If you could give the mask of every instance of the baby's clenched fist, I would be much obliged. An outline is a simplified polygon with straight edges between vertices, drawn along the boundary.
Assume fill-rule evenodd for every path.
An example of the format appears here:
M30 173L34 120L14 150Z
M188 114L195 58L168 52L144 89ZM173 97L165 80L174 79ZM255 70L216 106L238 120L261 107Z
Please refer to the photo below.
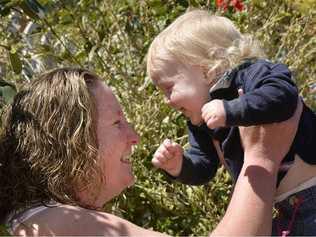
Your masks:
M163 143L159 146L154 155L152 161L152 163L155 167L160 168L164 170L171 175L175 177L177 177L180 173L182 167L183 157L183 149L179 144L172 141L168 139L165 139Z
M202 118L209 128L213 129L216 128L220 127L224 127L226 122L226 113L224 108L224 104L222 100L215 99L205 104L202 108Z

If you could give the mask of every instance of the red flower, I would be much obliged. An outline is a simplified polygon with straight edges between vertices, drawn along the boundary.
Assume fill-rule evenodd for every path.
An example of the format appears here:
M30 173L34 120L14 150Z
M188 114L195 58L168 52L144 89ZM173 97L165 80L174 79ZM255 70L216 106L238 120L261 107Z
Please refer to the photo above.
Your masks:
M227 10L228 6L228 4L226 0L216 0L216 5L218 8L222 8L223 10Z
M225 12L228 8L228 6L232 6L235 11L242 11L244 7L242 1L240 0L216 0L216 5L218 8L222 8Z
M231 4L234 8L236 11L242 11L244 6L243 7L243 3L239 0L231 0Z

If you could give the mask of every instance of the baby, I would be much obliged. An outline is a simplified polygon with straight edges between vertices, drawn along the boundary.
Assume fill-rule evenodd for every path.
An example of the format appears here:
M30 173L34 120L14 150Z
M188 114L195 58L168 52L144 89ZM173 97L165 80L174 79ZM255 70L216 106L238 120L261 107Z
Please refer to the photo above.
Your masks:
M155 38L148 51L147 66L148 75L154 83L164 94L168 105L180 111L189 119L188 124L190 148L184 152L183 147L167 138L155 152L152 162L155 166L164 170L171 177L185 184L196 185L204 184L210 181L216 173L219 163L223 164L232 175L233 180L237 179L243 163L243 150L239 135L238 126L247 126L284 121L291 117L295 111L298 99L298 91L288 68L282 64L276 64L264 59L264 55L257 42L250 36L241 34L231 21L224 17L212 15L206 11L196 10L186 13L178 18ZM291 235L316 235L316 230L313 223L308 223L307 212L311 213L309 202L311 193L316 194L316 160L315 153L311 150L316 147L316 115L304 104L298 132L289 152L283 160L279 173L278 183L279 187L276 208L290 206L287 213L275 219L273 234L291 233ZM299 215L300 219L295 219L298 207L301 212L306 214ZM293 217L299 224L289 224ZM316 218L316 208L312 215Z

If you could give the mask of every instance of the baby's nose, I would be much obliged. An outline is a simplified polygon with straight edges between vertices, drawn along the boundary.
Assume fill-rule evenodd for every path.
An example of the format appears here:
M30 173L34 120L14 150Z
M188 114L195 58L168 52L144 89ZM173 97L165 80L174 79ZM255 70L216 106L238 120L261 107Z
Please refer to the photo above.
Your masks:
M168 105L170 106L170 99L168 97L164 97L164 102Z
M169 98L165 98L165 103L169 106L177 110L178 110L177 102L176 104L175 101Z

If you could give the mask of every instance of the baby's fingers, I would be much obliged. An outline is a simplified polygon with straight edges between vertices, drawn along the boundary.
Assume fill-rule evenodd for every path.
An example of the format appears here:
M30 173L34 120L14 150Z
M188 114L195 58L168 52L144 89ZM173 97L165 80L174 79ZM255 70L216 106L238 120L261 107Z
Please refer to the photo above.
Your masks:
M218 126L217 121L218 121L216 117L211 117L205 121L207 125L208 128L213 129L217 127Z
M205 104L202 108L201 110L202 114L202 118L205 119L207 118L210 113L210 110L208 104Z
M162 144L156 152L155 151L154 158L155 160L160 161L158 162L162 164L164 163L171 159L172 159L173 156L171 152L166 149L167 148L163 145Z
M162 150L163 153L170 158L172 157L174 153L176 153L179 149L179 147L181 147L179 144L168 139L167 139L163 142L163 146L164 150Z
M152 160L152 164L157 168L163 169L164 170L168 172L169 172L169 170L170 162L169 162L172 158L169 154L168 155L166 151L162 153L159 152L155 154Z
M162 168L163 165L158 158L154 157L153 158L151 161L154 167L158 168Z
M164 156L158 151L155 152L157 153L155 153L153 158L152 161L151 161L154 166L158 168L162 168L163 164L165 160Z
M209 120L210 122L211 123L217 116L216 111L213 110L215 109L211 106L208 106L204 108L203 106L204 109L202 109L202 118L206 124Z
M175 142L172 142L172 147L174 156L180 156L178 155L182 156L183 154L183 149L181 145Z

